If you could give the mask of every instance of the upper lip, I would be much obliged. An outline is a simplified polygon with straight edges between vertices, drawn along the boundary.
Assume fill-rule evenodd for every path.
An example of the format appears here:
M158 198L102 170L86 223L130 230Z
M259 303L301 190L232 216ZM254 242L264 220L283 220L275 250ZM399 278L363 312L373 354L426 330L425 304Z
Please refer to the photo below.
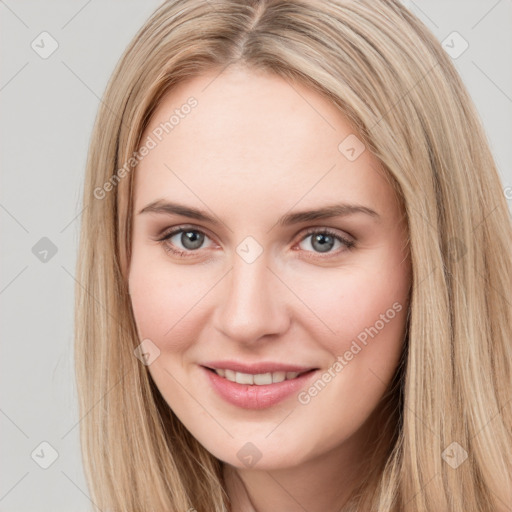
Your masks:
M315 369L314 367L279 363L277 362L261 362L249 364L232 361L210 361L202 365L213 370L218 369L231 370L237 372L249 374L261 374L281 371L303 373Z

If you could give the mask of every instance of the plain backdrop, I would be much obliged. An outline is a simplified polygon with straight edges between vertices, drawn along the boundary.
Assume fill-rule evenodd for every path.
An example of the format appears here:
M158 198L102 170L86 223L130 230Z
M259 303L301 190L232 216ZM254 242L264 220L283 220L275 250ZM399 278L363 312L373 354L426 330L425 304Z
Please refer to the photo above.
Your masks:
M79 424L73 366L73 308L77 249L86 154L94 118L107 81L120 55L137 30L160 2L155 0L66 0L41 2L34 0L0 0L0 29L1 173L0 220L2 244L0 283L1 331L0 411L1 445L0 511L77 512L93 510L83 473L79 444ZM404 0L405 4L429 27L440 41L453 41L450 51L458 53L468 46L454 61L480 113L503 180L503 190L512 205L512 0Z

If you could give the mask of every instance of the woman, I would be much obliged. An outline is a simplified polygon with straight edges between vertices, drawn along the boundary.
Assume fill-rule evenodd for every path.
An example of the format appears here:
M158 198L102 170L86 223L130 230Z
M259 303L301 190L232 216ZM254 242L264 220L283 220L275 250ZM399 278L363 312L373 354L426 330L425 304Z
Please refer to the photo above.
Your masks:
M104 511L266 511L270 510L505 511L512 501L512 362L511 223L496 168L474 107L454 67L432 34L396 0L299 1L173 0L162 4L129 45L110 81L97 118L87 166L76 303L76 366L81 412L81 437L86 471L94 503Z

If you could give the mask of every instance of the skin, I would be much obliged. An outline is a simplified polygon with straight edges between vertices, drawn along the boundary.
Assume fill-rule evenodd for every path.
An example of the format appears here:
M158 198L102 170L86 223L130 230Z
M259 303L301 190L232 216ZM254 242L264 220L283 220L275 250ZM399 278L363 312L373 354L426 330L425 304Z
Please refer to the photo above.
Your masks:
M193 95L199 104L140 162L135 175L132 252L129 273L129 288L140 341L149 338L161 353L147 368L169 406L198 441L225 465L226 480L234 511L307 510L311 512L338 509L361 475L358 471L378 427L373 419L385 390L396 369L403 346L411 274L410 261L405 248L407 234L396 197L379 164L368 149L352 162L337 147L348 135L357 134L337 107L311 89L295 83L292 88L283 78L238 66L230 66L219 75L219 69L180 84L164 97L153 116L142 140ZM374 325L397 302L402 308L306 406L294 395L267 409L246 410L225 402L211 387L199 365L207 361L233 359L245 362L282 361L327 371L364 329ZM374 209L378 216L361 213L304 222L286 227L276 224L279 217L287 213L318 208L341 201ZM208 211L218 221L217 225L179 215L139 211L155 200L168 200ZM206 234L198 249L179 234L164 242L156 241L160 234L182 225ZM325 253L306 229L329 229L355 243L352 248L332 239ZM262 254L249 264L235 250L250 235L261 246ZM248 441L258 448L261 458L254 466L245 465L236 455ZM165 250L172 245L192 256L183 258Z

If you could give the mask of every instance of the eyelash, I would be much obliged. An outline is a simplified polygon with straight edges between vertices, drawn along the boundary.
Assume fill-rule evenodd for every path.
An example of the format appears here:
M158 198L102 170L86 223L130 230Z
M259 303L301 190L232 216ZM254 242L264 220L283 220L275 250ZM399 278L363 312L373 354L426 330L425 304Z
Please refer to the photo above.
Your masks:
M166 233L161 237L156 240L163 245L166 251L183 258L194 257L199 250L191 250L185 251L173 248L168 242L174 235L182 232L191 231L202 234L209 238L207 234L203 231L190 226L178 226L171 231ZM309 236L315 234L325 234L330 236L342 243L346 247L333 253L326 253L328 256L321 256L321 253L317 253L321 259L337 256L346 250L352 250L356 243L342 236L328 228L309 228L299 241L299 243L305 240ZM309 253L310 251L305 251Z

